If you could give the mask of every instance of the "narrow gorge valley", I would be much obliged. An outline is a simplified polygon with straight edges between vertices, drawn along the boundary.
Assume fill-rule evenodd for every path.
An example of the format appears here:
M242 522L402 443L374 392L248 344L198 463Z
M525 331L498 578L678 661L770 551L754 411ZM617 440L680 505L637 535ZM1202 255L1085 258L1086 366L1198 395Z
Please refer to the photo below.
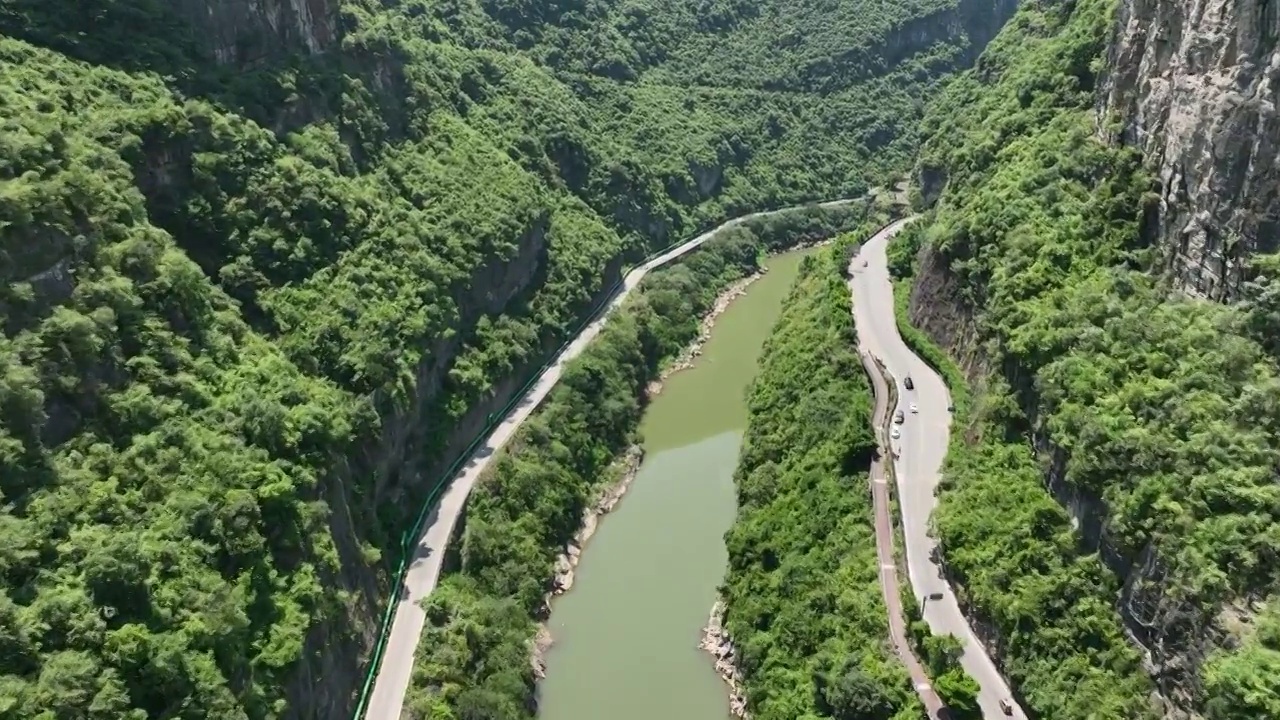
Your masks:
M1014 716L1052 720L1280 720L1280 2L1255 0L0 0L0 720L503 720L671 717L675 720L933 720ZM888 453L919 453L879 423L861 348L887 326L946 383L945 414L924 403L900 431L915 443L935 419L951 422L933 515L900 490L920 481L905 458L892 498L894 563L878 560L871 474ZM945 591L976 641L941 634L903 528L929 522ZM850 309L861 249L892 219L913 217L887 244L887 295ZM975 655L990 659L1000 681L969 674ZM915 399L889 367L894 403ZM901 584L901 603L886 598L886 572ZM905 623L908 648L890 640L896 620Z

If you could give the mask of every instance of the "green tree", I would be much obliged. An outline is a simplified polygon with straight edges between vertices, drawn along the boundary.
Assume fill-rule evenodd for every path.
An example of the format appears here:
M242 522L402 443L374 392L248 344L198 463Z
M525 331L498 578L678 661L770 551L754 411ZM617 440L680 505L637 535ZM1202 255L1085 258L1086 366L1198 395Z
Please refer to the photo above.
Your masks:
M836 720L889 720L898 711L894 699L887 694L881 683L866 674L855 664L851 663L822 688L823 697L829 709L830 716Z
M952 716L958 720L975 720L984 716L977 700L980 688L976 680L961 668L956 666L934 677L933 682L934 687L951 712Z

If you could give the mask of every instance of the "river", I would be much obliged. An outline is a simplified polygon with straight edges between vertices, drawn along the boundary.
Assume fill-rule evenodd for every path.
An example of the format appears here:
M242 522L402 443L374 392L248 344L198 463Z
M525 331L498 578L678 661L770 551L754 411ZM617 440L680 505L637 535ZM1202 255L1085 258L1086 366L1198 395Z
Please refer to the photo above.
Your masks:
M759 355L807 249L768 258L768 271L721 315L694 366L670 377L648 408L641 427L647 457L619 508L606 517L582 554L572 590L555 601L549 626L556 643L547 655L547 676L540 685L541 720L725 720L728 716L727 687L713 670L713 660L697 647L728 560L722 537L733 521L736 503L732 477L746 421L745 391L756 371Z

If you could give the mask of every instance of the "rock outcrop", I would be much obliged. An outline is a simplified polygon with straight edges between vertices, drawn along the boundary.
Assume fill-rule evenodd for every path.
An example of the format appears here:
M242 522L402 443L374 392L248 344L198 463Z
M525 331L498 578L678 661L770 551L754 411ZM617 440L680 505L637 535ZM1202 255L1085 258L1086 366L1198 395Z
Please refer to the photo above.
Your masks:
M1159 185L1160 202L1147 230L1163 254L1177 285L1189 293L1218 300L1232 300L1239 292L1250 255L1280 250L1280 120L1275 109L1280 96L1280 0L1121 0L1100 99L1100 124L1115 140L1139 148Z
M1121 0L1099 97L1098 124L1110 140L1139 148L1157 184L1159 203L1143 229L1162 256L1175 287L1191 295L1222 301L1234 301L1247 277L1250 257L1280 250L1280 120L1280 0ZM1151 545L1132 558L1112 550L1099 527L1108 513L1101 500L1063 487L1060 460L1052 464L1048 485L1070 511L1087 539L1125 582L1117 605L1133 639L1146 651L1149 670L1172 705L1185 707L1196 692L1201 662L1223 639L1218 618L1184 606L1165 591L1163 562Z
M200 41L220 64L242 67L252 66L265 59L277 57L283 52L300 52L313 55L321 53L332 47L338 39L339 16L337 0L182 0L173 4L174 12L198 29Z
M733 717L749 719L745 694L742 689L742 676L736 665L736 650L731 638L723 626L725 607L723 601L717 601L712 609L699 646L714 657L716 671L729 687L730 712Z

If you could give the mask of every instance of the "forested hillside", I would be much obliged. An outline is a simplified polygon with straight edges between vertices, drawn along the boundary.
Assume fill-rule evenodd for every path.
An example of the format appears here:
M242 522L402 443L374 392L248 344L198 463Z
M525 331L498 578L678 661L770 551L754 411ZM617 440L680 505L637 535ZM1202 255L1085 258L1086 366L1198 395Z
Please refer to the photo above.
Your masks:
M1249 304L1228 307L1171 293L1152 268L1165 249L1149 246L1141 230L1144 212L1156 198L1136 152L1105 142L1111 118L1094 118L1095 99L1116 4L1110 0L1029 0L986 51L974 71L951 85L928 112L919 176L926 201L937 203L904 242L925 248L912 269L910 247L896 249L898 272L916 272L913 317L951 350L978 383L976 417L953 451L936 523L948 566L1029 708L1056 720L1114 717L1140 718L1176 707L1203 712L1211 720L1280 717L1275 609L1256 615L1280 579L1280 385L1274 356L1275 289L1265 278L1251 285ZM1152 708L1153 679L1168 706Z
M726 538L729 566L722 592L727 607L725 623L735 642L751 715L760 720L789 720L803 717L914 719L924 714L906 671L889 645L888 620L881 592L867 473L876 444L873 432L871 389L859 358L844 269L852 243L874 230L866 230L806 259L761 358L760 371L748 394L748 423L736 477L739 514Z
M443 469L617 277L622 264L729 214L807 200L854 195L908 165L922 108L938 74L972 57L1010 8L1009 3L779 0L701 5L675 0L558 3L180 0L3 0L0 4L0 439L0 718L150 718L346 717L358 679L408 521Z

